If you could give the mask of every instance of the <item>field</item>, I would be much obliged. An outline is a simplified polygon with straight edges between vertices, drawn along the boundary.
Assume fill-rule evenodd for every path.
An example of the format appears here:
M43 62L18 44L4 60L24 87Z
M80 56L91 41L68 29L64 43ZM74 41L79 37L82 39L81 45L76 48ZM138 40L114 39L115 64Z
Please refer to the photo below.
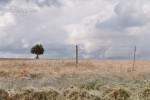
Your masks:
M135 68L132 72L132 61L124 60L125 61L109 60L80 60L77 67L74 60L44 60L14 59L1 59L0 62L0 100L150 100L150 61L136 61Z

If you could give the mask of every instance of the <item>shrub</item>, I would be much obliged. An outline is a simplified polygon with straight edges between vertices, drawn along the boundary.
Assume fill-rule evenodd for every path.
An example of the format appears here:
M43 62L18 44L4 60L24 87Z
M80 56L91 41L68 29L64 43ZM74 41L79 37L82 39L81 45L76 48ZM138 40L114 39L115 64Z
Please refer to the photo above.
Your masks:
M130 96L128 92L123 89L121 89L114 91L111 95L111 96L113 99L114 100L130 100Z

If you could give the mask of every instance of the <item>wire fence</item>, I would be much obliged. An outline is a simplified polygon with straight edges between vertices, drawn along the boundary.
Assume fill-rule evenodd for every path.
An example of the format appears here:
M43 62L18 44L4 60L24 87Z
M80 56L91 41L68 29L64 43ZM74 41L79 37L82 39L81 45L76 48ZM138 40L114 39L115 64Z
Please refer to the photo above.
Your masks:
M79 59L110 59L127 60L131 60L135 59L144 60L149 60L150 58L150 49L138 48L139 47L134 45L132 46L123 45L121 46L104 46L106 45L94 47L87 47L80 45L70 45L68 46L62 46L48 47L44 49L46 49L45 53L43 57L47 58L56 59L73 59L77 57L77 55ZM78 52L78 56L77 54Z
M143 48L140 46L136 46L136 51L135 49L135 45L127 45L117 46L115 45L111 46L105 45L97 46L93 46L75 45L44 45L44 49L45 49L44 55L40 55L40 58L53 59L76 59L77 56L79 60L80 59L99 59L103 60L108 59L113 60L111 59L120 60L134 60L132 59L141 60L150 60L150 48ZM30 49L30 47L25 49L17 48L10 48L9 50L7 49L0 49L0 58L34 58L35 55L31 54Z

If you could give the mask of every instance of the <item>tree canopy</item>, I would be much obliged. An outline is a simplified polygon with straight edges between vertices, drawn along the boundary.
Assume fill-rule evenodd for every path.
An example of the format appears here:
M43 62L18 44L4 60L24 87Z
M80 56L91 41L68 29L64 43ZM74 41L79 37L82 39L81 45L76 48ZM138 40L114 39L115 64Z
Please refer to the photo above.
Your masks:
M37 44L31 48L31 52L32 54L36 54L36 59L39 59L39 55L43 55L45 50L44 49L42 45L41 44Z

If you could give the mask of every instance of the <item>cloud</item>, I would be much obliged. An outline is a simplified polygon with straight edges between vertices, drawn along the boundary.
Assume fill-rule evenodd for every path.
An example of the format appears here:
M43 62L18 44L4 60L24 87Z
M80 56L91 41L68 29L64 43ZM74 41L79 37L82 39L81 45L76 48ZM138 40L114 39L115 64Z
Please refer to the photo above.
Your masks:
M97 23L99 24L98 26L105 28L114 30L119 31L117 30L121 31L124 30L128 28L135 27L141 27L145 25L145 23L146 25L150 17L150 15L143 11L145 5L141 5L141 2L138 0L136 2L133 0L129 1L131 2L122 1L119 3L114 7L114 11L115 15L112 16L107 20L101 23Z
M38 5L40 7L44 7L57 6L61 6L61 4L60 0L26 0L27 3L34 3Z
M66 37L62 29L61 28L61 24L58 23L56 19L60 17L56 15L60 15L56 12L60 9L56 8L51 9L47 8L43 8L43 10L39 10L38 12L22 14L18 13L20 14L9 12L9 13L7 12L3 13L1 17L0 24L1 29L0 30L0 51L5 53L4 54L4 55L0 55L2 57L7 53L7 57L9 53L11 57L13 55L15 54L19 56L20 58L21 54L23 56L26 54L30 54L30 47L36 43L42 43L47 49L47 45L51 46L51 44L53 44L62 43L59 41L63 41L62 46L65 42L64 36L65 37ZM62 32L63 36L60 35ZM52 12L53 14L53 15L51 14ZM47 13L48 12L50 13ZM54 25L55 24L57 25Z
M11 2L13 0L0 0L0 6L4 6Z
M146 42L147 45L148 41L144 40L145 42L142 41L142 43L140 37L143 36L146 38L147 31L145 35L145 32L142 30L147 30L146 27L149 27L150 23L149 22L150 18L150 14L143 10L146 8L144 7L150 4L150 2L144 1L141 6L141 4L140 0L135 0L127 1L123 0L119 2L113 8L113 12L109 11L110 15L105 15L104 14L100 12L97 14L84 18L81 22L77 24L73 24L67 27L68 32L71 33L69 37L69 39L70 43L74 44L76 43L82 46L83 50L92 58L93 52L97 52L97 54L93 57L100 58L104 58L102 57L111 58L123 58L130 59L132 56L134 46L137 45L140 49L138 50L140 50L138 54L141 58L144 58L143 51L145 51L145 43ZM103 51L99 50L103 48ZM103 14L104 16L102 17Z
M79 48L80 57L101 58L131 58L133 51L135 45L137 45L139 58L150 58L150 57L146 55L150 50L149 48L146 48L149 43L148 39L149 35L150 22L150 11L149 9L150 1L146 0L140 1L142 0L18 0L12 0L11 2L9 1L2 1L1 5L5 4L6 7L10 8L14 7L17 8L17 12L8 11L4 11L0 16L0 56L3 57L6 55L11 57L15 55L19 56L27 57L31 56L30 53L30 49L34 44L38 43L42 43L46 49L45 57L74 57L75 44L79 44L80 50ZM27 11L31 11L28 8L36 9L36 12L27 13Z
M1 27L6 27L7 25L7 28L10 24L11 25L15 23L15 20L12 14L10 13L5 13L4 15L0 15L0 27L3 28Z

